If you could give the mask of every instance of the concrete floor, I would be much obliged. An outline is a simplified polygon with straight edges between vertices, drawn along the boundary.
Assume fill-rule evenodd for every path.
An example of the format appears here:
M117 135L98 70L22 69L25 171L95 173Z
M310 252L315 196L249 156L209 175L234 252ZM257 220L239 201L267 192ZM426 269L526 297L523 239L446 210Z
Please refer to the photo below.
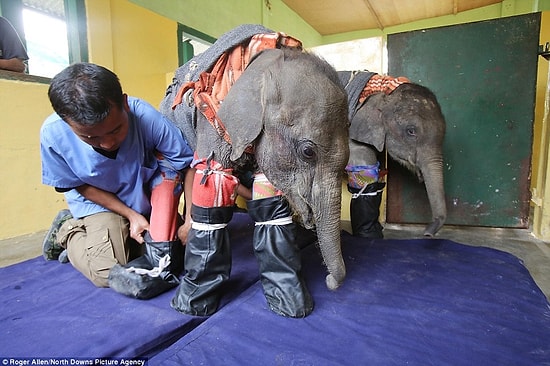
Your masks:
M448 239L460 243L475 246L484 246L511 253L522 260L536 282L548 299L550 299L550 244L537 239L526 229L512 229L444 226L435 238ZM0 268L42 255L42 241L46 231L8 239L0 240ZM415 225L404 225L386 224L384 231L385 238L392 239L404 239L423 238L423 226ZM343 222L344 230L350 231L349 222Z

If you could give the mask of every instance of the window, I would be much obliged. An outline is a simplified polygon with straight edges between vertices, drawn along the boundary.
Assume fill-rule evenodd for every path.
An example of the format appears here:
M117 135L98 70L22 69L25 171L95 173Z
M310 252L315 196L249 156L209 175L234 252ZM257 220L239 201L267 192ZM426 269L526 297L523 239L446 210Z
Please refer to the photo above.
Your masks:
M310 50L326 60L339 71L366 70L382 74L387 73L387 49L382 37L369 38L350 41L314 47Z
M86 22L84 0L0 0L2 15L10 20L19 33L26 46L29 57L28 66L28 74L46 77L52 77L71 63L83 61L87 61Z
M178 23L178 36L179 42L178 46L179 58L179 65L181 66L195 56L203 52L211 46L216 40L216 39L194 29Z
M64 15L63 0L58 0L54 1L61 4L56 8L62 11L58 14L52 14L42 11L30 6L23 6L23 17L24 31L26 40L27 52L29 56L28 66L28 70L30 74L41 76L52 77L69 65L67 26Z

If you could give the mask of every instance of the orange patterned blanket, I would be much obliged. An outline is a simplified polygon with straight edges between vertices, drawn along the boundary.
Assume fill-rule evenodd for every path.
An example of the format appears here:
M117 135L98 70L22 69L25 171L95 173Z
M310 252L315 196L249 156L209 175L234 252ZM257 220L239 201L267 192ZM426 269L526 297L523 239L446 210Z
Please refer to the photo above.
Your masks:
M231 145L231 140L224 126L222 121L218 118L217 113L222 102L231 87L244 71L253 57L263 50L268 49L279 48L283 46L301 48L303 44L299 40L280 32L253 35L248 44L241 44L226 52L219 58L210 71L206 71L201 73L197 81L188 82L181 87L176 94L172 107L173 109L182 102L184 94L190 89L193 89L193 96L194 102L199 111L204 115L220 135Z

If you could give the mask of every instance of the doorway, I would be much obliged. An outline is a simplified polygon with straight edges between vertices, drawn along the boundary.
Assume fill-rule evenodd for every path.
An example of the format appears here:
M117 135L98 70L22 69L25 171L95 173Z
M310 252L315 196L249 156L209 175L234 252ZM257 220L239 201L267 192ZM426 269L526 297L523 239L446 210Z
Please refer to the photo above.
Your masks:
M536 80L540 23L540 12L527 15L389 35L387 43L390 75L407 77L412 81L428 87L435 93L441 105L447 125L444 147L444 175L448 215L446 224L457 225L521 228L529 226L530 178ZM424 186L397 164L389 162L388 195L386 221L390 223L426 223L431 221L431 213Z

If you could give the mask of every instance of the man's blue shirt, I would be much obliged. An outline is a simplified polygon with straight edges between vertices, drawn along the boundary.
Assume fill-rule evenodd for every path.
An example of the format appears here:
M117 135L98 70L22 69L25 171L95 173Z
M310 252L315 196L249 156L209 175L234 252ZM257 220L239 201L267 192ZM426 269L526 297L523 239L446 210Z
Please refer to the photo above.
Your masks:
M129 130L114 159L105 156L98 152L90 145L81 140L57 114L50 115L43 124L40 133L42 165L42 182L53 187L70 190L65 193L65 198L73 216L78 218L109 210L84 198L75 188L87 184L115 194L127 206L144 215L148 215L151 211L150 198L150 190L151 180L160 173L160 168L155 152L159 152L164 158L163 164L167 163L173 170L181 171L189 166L193 157L193 152L184 139L180 130L148 103L136 98L129 97Z

